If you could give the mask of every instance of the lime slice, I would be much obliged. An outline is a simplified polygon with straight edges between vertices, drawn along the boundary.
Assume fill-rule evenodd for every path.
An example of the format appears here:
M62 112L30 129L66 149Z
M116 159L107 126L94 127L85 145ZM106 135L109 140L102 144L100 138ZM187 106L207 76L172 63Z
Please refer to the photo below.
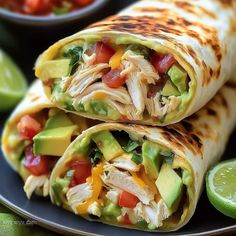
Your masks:
M1 230L0 235L18 236L30 235L26 233L28 233L28 230L25 225L22 224L22 221L23 222L21 218L13 214L5 213L0 213L0 228Z
M27 85L26 80L23 74L18 67L12 60L12 59L1 50L0 51L0 111L3 111L8 110L15 106L22 98L25 94L26 93Z
M207 175L206 178L206 184L207 194L210 201L214 207L225 215L236 219L236 159L230 159L232 160L225 161L218 164L209 170Z

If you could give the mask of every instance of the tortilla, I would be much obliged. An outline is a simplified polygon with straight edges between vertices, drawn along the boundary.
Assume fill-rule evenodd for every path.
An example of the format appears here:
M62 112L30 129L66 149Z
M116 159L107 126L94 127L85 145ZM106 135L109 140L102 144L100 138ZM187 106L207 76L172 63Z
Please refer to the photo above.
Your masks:
M236 20L235 16L236 6L235 1L209 0L190 1L178 0L147 0L137 2L121 12L102 21L92 24L88 28L57 42L49 48L41 55L36 64L36 76L44 82L44 86L48 97L56 106L83 116L106 121L112 121L141 124L158 125L162 126L177 122L199 110L213 97L226 81L236 73L236 60L234 50L236 46ZM111 47L117 54L115 60L96 64L97 59L88 56L91 52L91 45L97 42L102 42ZM157 58L151 59L155 53L161 58L170 55L174 57L175 63L181 73L176 76L170 68L163 75L160 70L156 71ZM116 84L109 85L110 81L105 83L106 77L115 79L114 71L107 75L106 71L120 61L118 73L120 77L125 78L125 83L116 78ZM70 49L81 50L69 63L68 58L71 58ZM163 92L167 77L168 83L172 84L171 91ZM79 59L79 66L75 68L75 62ZM101 55L110 54L108 49ZM131 65L127 69L125 63ZM84 55L81 60L80 52ZM147 55L142 51L148 51ZM86 52L88 47L90 52ZM169 64L165 62L165 67Z
M89 213L97 216L97 221L118 226L143 230L158 231L172 231L177 230L187 224L194 213L204 185L204 177L207 170L219 160L223 153L230 135L236 124L236 111L234 102L236 98L236 84L231 82L226 84L208 104L198 112L179 123L164 127L148 127L137 125L125 125L117 123L106 123L95 126L86 130L71 143L66 152L56 165L52 173L50 180L50 194L52 202L89 220L94 220ZM125 164L121 164L121 159L117 160L117 157L124 157L122 153L114 157L109 156L113 154L114 146L111 141L106 142L104 137L98 140L96 135L104 131L112 133L121 146L125 138L125 133L128 133L130 140L141 143L148 141L152 143L153 147L158 144L164 152L161 167L165 164L170 166L178 176L171 187L169 187L169 183L170 175L167 174L165 180L165 189L172 190L178 185L179 177L181 177L183 185L181 198L174 210L160 204L161 199L167 204L168 202L163 191L158 183L158 179L161 174L161 169L157 176L157 180L151 177L153 173L146 173L158 163L158 159L146 169L144 147L142 145L142 159L146 175L139 174L142 169L129 171L129 168L133 168L134 163L127 162L127 153L125 154ZM94 142L103 154L103 158L96 162L92 169L92 176L88 177L86 181L72 186L69 182L62 188L59 196L55 186L59 183L63 181L71 170L69 166L73 166L74 161L88 160L88 155L91 161L91 154L93 150L97 150L94 146ZM139 198L139 203L131 209L123 207L119 210L124 215L113 217L107 217L107 201L115 201L116 207L120 206L121 196L122 191L127 191ZM155 208L155 214L158 216L148 217L147 209L152 203ZM118 191L118 200L108 196L110 190ZM153 190L153 185L157 187L159 194L154 195L154 204L150 194ZM130 221L136 223L127 224L123 223L125 216L124 214L128 214ZM140 222L136 218L146 221L146 226L140 228ZM108 148L108 155L109 161L103 152L104 146ZM115 175L111 176L112 172L120 175L117 182ZM142 186L139 193L134 189L138 186ZM145 151L146 152L155 152L155 148ZM140 212L145 212L140 219ZM135 151L140 153L140 147ZM168 210L173 211L168 216ZM120 139L117 134L120 130ZM127 147L122 149L127 151ZM167 155L171 151L172 155ZM150 186L150 177L152 184ZM126 174L125 178L121 177ZM149 177L149 181L145 180ZM132 179L134 181L131 186Z

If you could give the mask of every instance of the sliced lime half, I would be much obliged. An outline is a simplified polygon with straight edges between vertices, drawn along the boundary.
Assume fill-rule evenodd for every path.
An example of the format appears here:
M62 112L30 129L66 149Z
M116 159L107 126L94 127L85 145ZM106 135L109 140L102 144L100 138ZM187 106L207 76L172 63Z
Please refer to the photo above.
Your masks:
M206 184L207 194L210 201L214 207L225 215L236 219L236 159L232 159L230 160L221 162L209 170L206 177Z
M8 55L1 50L0 51L0 111L5 111L10 109L16 105L22 98L25 94L26 93L27 85L25 77L19 68Z

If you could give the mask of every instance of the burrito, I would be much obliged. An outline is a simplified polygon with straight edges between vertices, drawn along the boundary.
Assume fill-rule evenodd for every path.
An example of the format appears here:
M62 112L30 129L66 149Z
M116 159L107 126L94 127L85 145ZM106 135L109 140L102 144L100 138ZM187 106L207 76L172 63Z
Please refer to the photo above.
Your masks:
M46 196L49 194L49 177L52 169L57 161L62 155L73 139L85 129L88 127L88 123L86 119L72 114L67 114L63 111L61 111L53 106L44 94L41 81L36 81L32 86L24 99L15 110L6 123L3 133L2 140L2 150L7 161L15 171L17 171L25 182L24 189L29 199L35 191L36 194Z
M77 214L89 220L94 220L108 224L135 229L155 231L171 231L176 230L185 225L193 215L204 184L204 176L208 168L218 161L226 147L226 143L236 123L236 111L235 107L236 93L236 84L225 85L209 104L197 113L179 123L164 127L150 127L138 125L125 125L118 123L105 123L97 125L86 130L72 142L53 170L50 180L50 196L53 203Z
M236 45L236 36L235 32L236 24L236 1L208 0L191 1L179 0L147 0L138 2L117 14L97 23L93 24L84 30L57 42L48 49L41 55L36 64L36 76L43 81L47 95L56 106L83 116L102 120L141 124L157 125L162 126L177 122L199 110L211 99L222 86L236 71L236 56L234 52Z

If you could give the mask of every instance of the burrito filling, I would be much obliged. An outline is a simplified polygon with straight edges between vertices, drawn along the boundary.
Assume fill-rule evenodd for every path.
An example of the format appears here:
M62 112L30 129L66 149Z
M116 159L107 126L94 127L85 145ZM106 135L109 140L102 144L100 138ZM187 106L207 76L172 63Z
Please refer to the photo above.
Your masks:
M172 53L162 54L157 52L145 46L136 44L125 44L117 45L106 42L105 39L94 44L83 43L84 45L74 43L64 46L54 60L49 60L44 63L41 68L39 77L51 88L52 96L52 101L65 109L89 114L101 119L103 118L122 121L153 120L163 121L167 115L179 109L181 104L188 94L190 80L188 74L177 61Z
M92 220L99 220L103 222L140 229L154 230L162 226L170 220L173 222L183 213L183 210L187 203L186 184L185 177L189 175L188 170L182 169L175 164L177 156L169 149L161 145L148 140L144 137L133 137L123 131L106 131L108 130L95 133L89 137L85 137L81 141L73 143L68 149L70 157L64 165L64 169L58 174L56 178L52 183L52 190L51 194L53 202L58 205L73 210L75 214L81 215Z
M56 163L56 162L63 154L71 142L81 131L77 124L83 122L80 117L62 112L54 108L52 109L45 109L39 112L21 117L13 129L15 129L8 138L9 147L12 153L10 158L15 162L21 175L25 182L24 189L29 199L35 191L38 195L48 196L49 192L49 177L52 169Z

